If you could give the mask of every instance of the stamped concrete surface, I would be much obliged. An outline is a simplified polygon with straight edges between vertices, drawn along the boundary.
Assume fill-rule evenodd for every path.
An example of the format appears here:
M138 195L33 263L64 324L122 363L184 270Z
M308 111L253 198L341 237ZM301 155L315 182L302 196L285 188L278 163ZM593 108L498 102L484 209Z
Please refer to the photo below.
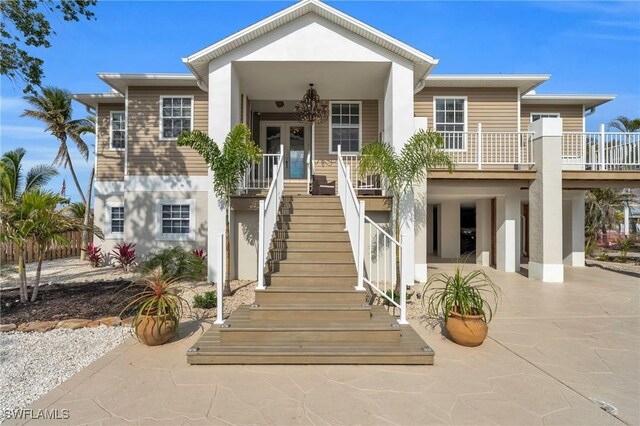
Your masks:
M196 323L184 324L180 339L162 347L146 347L129 340L33 404L32 409L68 410L69 418L55 424L344 424L427 424L580 425L639 424L640 389L639 278L594 268L567 269L565 284L544 284L519 275L487 270L504 292L501 310L490 326L490 338L479 348L466 348L455 345L441 335L439 327L415 321L413 325L436 351L436 366L190 366L186 364L185 352L204 330ZM610 404L617 409L617 416L603 411L590 398ZM451 264L436 264L431 267L431 273L452 270Z

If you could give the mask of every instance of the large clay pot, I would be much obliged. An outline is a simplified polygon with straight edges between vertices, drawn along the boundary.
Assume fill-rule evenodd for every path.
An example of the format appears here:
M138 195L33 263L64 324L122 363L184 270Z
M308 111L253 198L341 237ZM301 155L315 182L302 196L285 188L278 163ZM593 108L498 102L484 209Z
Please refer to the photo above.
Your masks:
M160 325L157 324L158 318L155 316L149 316L141 315L138 319L135 325L135 332L139 341L148 346L155 346L164 344L176 335L177 324L165 315L159 317Z
M488 327L482 315L465 315L463 320L461 315L455 311L450 311L446 324L446 329L450 338L456 343L464 346L473 347L478 346L484 342L488 332Z

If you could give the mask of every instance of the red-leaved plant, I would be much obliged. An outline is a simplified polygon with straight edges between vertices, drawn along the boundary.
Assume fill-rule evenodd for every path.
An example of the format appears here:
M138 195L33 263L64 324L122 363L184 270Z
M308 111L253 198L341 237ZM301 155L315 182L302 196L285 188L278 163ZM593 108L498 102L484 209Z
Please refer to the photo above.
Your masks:
M88 243L87 249L81 249L87 253L88 259L93 267L99 267L104 258L104 254L101 252L101 248L97 246L92 243Z
M204 249L195 249L191 251L195 256L201 259L205 259L207 256L207 255Z
M133 264L136 258L135 252L135 248L134 248L136 244L123 242L122 244L118 243L112 251L113 256L116 268L120 268L126 273Z

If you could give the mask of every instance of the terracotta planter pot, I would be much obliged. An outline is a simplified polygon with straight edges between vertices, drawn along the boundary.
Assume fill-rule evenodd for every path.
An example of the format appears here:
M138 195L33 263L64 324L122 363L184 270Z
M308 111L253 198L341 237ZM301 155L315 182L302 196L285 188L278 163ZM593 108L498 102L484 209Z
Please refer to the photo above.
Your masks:
M446 329L450 338L456 343L464 346L473 347L478 346L484 342L488 332L488 327L484 320L482 315L465 315L464 320L463 320L461 315L456 312L451 311L446 324Z
M138 320L135 326L135 333L140 342L149 346L155 346L164 344L176 335L177 324L166 316L160 316L160 324L158 327L156 316L147 316L141 315Z

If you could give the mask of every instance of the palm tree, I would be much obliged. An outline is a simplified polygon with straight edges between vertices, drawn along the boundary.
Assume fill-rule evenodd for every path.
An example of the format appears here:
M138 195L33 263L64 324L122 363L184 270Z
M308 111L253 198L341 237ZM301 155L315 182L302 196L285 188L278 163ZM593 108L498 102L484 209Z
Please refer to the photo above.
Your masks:
M0 159L0 199L4 201L11 200L18 200L24 192L42 187L49 183L51 179L58 174L57 170L53 166L45 164L36 165L29 170L25 176L23 176L22 161L26 153L25 148L18 148L4 153Z
M204 133L200 131L186 131L179 135L177 142L177 146L189 146L201 155L213 173L213 191L223 201L226 212L225 218L226 234L226 273L223 295L231 295L230 278L230 244L229 240L230 230L230 220L231 196L237 194L239 184L247 169L251 164L261 162L262 149L253 142L249 128L243 124L239 124L232 129L225 139L222 149L210 138Z
M631 133L640 131L640 118L631 119L625 116L618 116L616 119L609 122L608 126L616 129L622 132L627 133Z
M619 223L617 215L620 210L629 202L633 200L634 195L619 189L609 189L594 189L587 191L585 199L585 229L587 245L593 244L597 240L598 231L601 231L604 246L608 246L607 231Z
M59 140L60 145L53 163L62 165L69 168L75 184L82 201L86 204L86 199L80 185L73 166L68 146L69 139L73 142L84 159L88 161L89 151L87 144L83 141L81 136L86 133L95 132L94 123L86 119L72 119L72 98L70 92L56 87L44 87L41 94L24 96L25 101L34 109L24 109L22 116L34 118L41 121L47 126L46 130Z
M400 153L396 153L392 145L388 142L376 141L363 146L360 153L359 171L362 178L369 174L380 176L388 191L393 196L393 209L395 233L396 237L400 235L400 202L405 195L413 190L413 185L424 180L431 169L437 167L445 166L450 173L454 169L454 163L444 150L444 138L439 132L419 130L404 145ZM399 262L399 249L396 247L397 285L400 289Z

